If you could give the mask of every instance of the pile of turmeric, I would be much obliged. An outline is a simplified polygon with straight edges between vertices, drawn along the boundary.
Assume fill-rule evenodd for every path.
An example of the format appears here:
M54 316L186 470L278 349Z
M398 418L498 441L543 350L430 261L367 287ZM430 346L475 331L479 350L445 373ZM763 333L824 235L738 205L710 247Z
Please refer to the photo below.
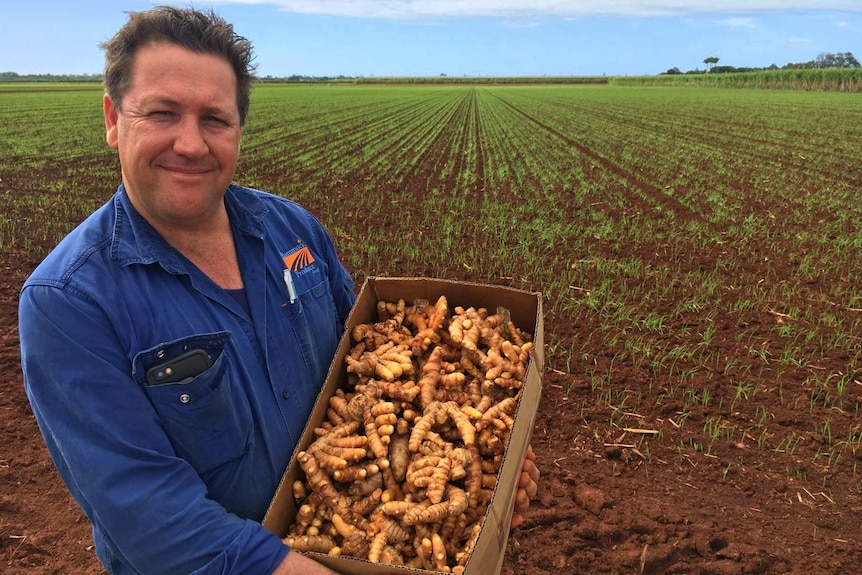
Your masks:
M532 348L532 336L514 325L507 310L499 307L492 315L486 308L450 308L445 295L434 302L378 302L376 322L357 325L350 333L354 345L344 360L349 383L330 398L326 421L314 430L316 439L296 457L302 471L292 490L299 511L283 542L297 550L355 557L377 562L447 573L462 573L476 541L497 481Z

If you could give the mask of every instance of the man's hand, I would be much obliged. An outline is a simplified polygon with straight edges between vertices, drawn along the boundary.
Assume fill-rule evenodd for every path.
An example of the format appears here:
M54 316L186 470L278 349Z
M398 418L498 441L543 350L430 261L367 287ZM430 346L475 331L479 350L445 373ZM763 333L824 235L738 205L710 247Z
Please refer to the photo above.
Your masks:
M338 575L338 573L311 559L291 550L275 570L272 575Z
M529 509L530 504L530 500L536 496L538 487L537 483L540 477L540 472L538 468L535 464L535 454L530 446L528 446L519 479L517 492L516 492L514 509L511 521L511 528L515 528L522 524L524 520L523 514Z

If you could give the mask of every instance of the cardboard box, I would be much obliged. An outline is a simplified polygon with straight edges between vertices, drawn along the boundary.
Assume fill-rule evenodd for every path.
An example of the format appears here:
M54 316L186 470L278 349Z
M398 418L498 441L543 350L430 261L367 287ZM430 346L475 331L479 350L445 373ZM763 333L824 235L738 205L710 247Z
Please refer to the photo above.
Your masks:
M493 313L499 305L507 308L515 325L532 334L534 344L524 384L494 495L485 518L478 541L466 566L465 575L494 575L500 573L508 537L518 477L530 438L541 394L541 376L544 359L543 322L541 294L496 286L423 278L392 278L370 277L363 284L357 302L348 319L346 332L340 343L323 388L317 399L309 421L263 521L265 527L281 537L285 536L296 515L297 508L292 495L292 485L299 471L296 453L307 448L315 438L312 430L325 420L329 398L336 389L345 386L347 377L343 361L351 346L350 331L359 323L377 322L377 304L379 300L412 302L419 297L434 303L442 294L446 296L451 310L456 306L486 308ZM434 572L404 567L378 564L350 557L332 557L322 554L308 553L313 559L344 575L379 575Z

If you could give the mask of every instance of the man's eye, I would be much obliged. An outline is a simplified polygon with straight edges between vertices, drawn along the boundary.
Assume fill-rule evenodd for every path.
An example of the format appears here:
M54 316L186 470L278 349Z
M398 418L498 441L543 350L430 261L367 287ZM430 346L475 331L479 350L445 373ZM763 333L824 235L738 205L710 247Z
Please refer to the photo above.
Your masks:
M208 122L216 123L218 124L225 125L227 122L220 118L215 116L207 116L203 119Z

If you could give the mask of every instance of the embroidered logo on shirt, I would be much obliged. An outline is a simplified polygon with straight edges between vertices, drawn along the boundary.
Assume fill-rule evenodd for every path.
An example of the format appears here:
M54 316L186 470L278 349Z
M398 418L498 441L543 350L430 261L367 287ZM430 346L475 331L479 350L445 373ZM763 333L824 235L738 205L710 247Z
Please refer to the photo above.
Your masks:
M296 272L302 270L315 262L315 260L308 246L304 245L301 245L290 252L283 256L283 261L287 269Z

